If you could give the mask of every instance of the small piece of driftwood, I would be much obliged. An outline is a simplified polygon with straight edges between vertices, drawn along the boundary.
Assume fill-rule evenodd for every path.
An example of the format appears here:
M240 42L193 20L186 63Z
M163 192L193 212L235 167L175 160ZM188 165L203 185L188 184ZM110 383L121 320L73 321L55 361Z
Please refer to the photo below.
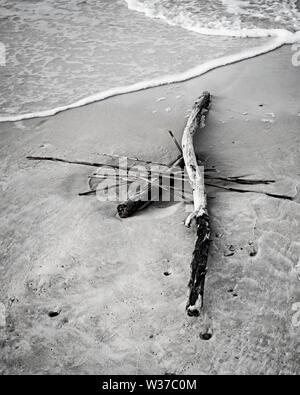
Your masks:
M27 156L26 158L29 160L44 161L48 161L59 162L68 164L72 164L88 166L93 167L104 167L108 166L119 170L119 166L115 165L109 165L105 163L93 162L82 161L62 159L62 158L51 157L35 156Z
M267 185L277 182L274 180L252 179L246 179L242 177L228 177L216 176L218 177L206 175L206 179L214 180L218 181L222 181L244 185Z
M160 188L158 187L152 187L154 186L145 180L141 186L140 191L134 195L129 197L126 201L122 203L117 206L117 211L120 218L127 218L131 216L139 210L143 209L151 204L155 197L154 194L159 194ZM181 165L182 167L183 160L181 155L174 160L167 164L168 168L167 173L171 173L176 172ZM155 182L159 181L159 177L152 180Z
M82 165L92 167L102 168L105 167L112 168L118 170L137 172L139 173L139 170L131 167L131 166L126 167L115 164L109 163L93 162L73 160L69 160L61 158L54 157L34 156L28 156L25 158L29 160L42 161L47 161L58 162L68 164ZM121 158L130 160L143 165L147 166L155 164L166 168L167 172L173 164L178 161L180 165L179 159L183 160L182 159L182 154L168 164L161 164L154 162L149 161L145 161L133 158L119 157ZM113 155L103 154L103 156L113 157ZM208 169L207 171L215 172L215 169ZM149 170L152 174L154 172Z
M117 210L118 214L120 218L127 218L131 216L138 211L145 208L149 206L159 193L161 189L159 185L153 186L153 182L151 185L149 182L145 181L141 187L140 191L133 196L131 196L124 202L118 205ZM167 164L167 170L164 176L168 174L171 175L179 169L184 167L184 163L182 155L182 149L179 143L174 135L172 131L168 131L173 141L180 153L178 157ZM159 184L159 176L152 181Z
M203 305L204 290L210 242L210 236L211 232L207 207L207 199L205 191L204 176L204 172L199 168L195 152L193 139L195 134L205 123L205 119L208 112L211 101L211 94L205 91L202 96L196 101L193 108L184 131L182 139L182 144L183 156L186 168L190 181L193 192L194 206L194 211L188 217L185 224L188 228L193 220L196 222L197 230L197 238L192 258L190 280L188 285L189 289L189 294L186 309L189 316L199 316Z
M216 188L225 190L230 192L243 193L252 193L259 194L278 199L294 201L295 197L286 195L276 194L261 191L249 190L236 188L225 186L209 183L206 182L205 185Z
M170 131L168 131L174 143L181 155L182 155L182 149L179 143L174 135L172 131L168 130Z

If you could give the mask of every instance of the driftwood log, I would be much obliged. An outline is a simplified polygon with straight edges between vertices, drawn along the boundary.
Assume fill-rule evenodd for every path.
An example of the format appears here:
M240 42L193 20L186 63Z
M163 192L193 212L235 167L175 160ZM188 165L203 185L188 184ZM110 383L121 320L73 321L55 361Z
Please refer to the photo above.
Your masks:
M139 210L143 209L152 203L151 197L153 199L155 198L154 193L159 194L160 189L159 186L155 187L150 183L145 181L144 185L142 185L140 191L134 195L129 197L128 200L118 205L117 210L120 218L128 218ZM177 168L183 166L183 160L182 155L180 155L174 160L167 164L168 168L167 173L171 174L179 169ZM159 182L159 177L153 180L153 182Z
M189 289L189 294L186 309L189 316L199 316L203 304L204 290L210 242L210 236L211 232L207 207L207 199L205 191L204 177L204 173L198 165L194 147L193 139L195 134L200 128L204 126L205 119L208 112L211 100L211 96L208 92L204 92L202 96L196 101L185 128L182 139L182 144L183 156L186 168L190 181L193 192L194 210L188 217L186 221L186 226L190 228L191 222L195 220L197 228L197 238L191 264L191 277L188 285Z

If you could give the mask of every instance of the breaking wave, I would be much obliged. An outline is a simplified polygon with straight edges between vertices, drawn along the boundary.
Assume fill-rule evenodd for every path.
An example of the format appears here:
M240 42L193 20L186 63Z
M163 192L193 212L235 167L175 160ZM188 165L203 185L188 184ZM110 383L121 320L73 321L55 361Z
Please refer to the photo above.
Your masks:
M270 37L267 43L253 48L249 48L237 54L220 57L201 64L186 71L124 86L118 86L84 98L69 104L50 109L23 114L0 116L0 122L11 122L34 118L51 116L66 110L79 107L115 96L169 84L181 82L197 77L217 68L267 53L287 44L292 44L300 40L300 18L295 5L295 1L284 1L280 2L268 0L251 0L247 1L229 0L212 1L198 0L125 0L131 10L141 12L148 17L160 19L171 25L176 25L204 36L222 36L246 38L263 38Z

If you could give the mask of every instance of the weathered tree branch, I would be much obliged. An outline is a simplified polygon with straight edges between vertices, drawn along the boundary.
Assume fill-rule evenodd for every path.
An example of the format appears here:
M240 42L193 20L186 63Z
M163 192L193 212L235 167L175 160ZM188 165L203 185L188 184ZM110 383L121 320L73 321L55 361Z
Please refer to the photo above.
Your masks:
M194 204L194 212L186 219L186 226L190 226L192 220L196 220L197 230L197 238L191 264L191 275L189 283L189 294L186 309L189 316L199 316L203 304L204 290L210 241L210 226L207 208L207 200L204 183L204 172L202 172L198 165L194 147L193 139L195 134L204 124L207 113L208 113L211 100L211 96L208 92L204 92L202 96L196 101L183 134L182 141L183 157L193 192Z

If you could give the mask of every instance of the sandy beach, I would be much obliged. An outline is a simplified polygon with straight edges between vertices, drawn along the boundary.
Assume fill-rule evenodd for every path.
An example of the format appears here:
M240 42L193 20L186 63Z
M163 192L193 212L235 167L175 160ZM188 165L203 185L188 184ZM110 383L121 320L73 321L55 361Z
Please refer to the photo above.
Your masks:
M300 358L299 328L300 292L299 284L300 228L300 68L293 67L291 47L286 46L272 53L213 71L201 77L185 82L116 97L47 118L0 124L1 188L0 212L1 254L0 298L6 309L6 327L0 327L0 374L299 374ZM116 218L116 204L99 202L95 197L79 197L78 193L88 190L88 178L94 168L59 163L27 161L27 155L53 156L77 160L100 161L102 153L125 155L166 163L178 155L167 131L172 130L179 140L193 102L205 90L212 92L213 100L207 125L197 136L197 150L207 167L214 166L224 176L250 175L256 178L272 178L278 182L269 186L251 187L256 190L291 196L293 201L272 198L258 193L238 194L210 188L208 201L213 230L205 297L205 315L199 318L188 318L185 312L189 266L195 238L195 228L187 229L182 225L186 215L183 203L167 207L152 206L132 218L121 220ZM209 341L203 341L198 335L210 329L214 334Z

